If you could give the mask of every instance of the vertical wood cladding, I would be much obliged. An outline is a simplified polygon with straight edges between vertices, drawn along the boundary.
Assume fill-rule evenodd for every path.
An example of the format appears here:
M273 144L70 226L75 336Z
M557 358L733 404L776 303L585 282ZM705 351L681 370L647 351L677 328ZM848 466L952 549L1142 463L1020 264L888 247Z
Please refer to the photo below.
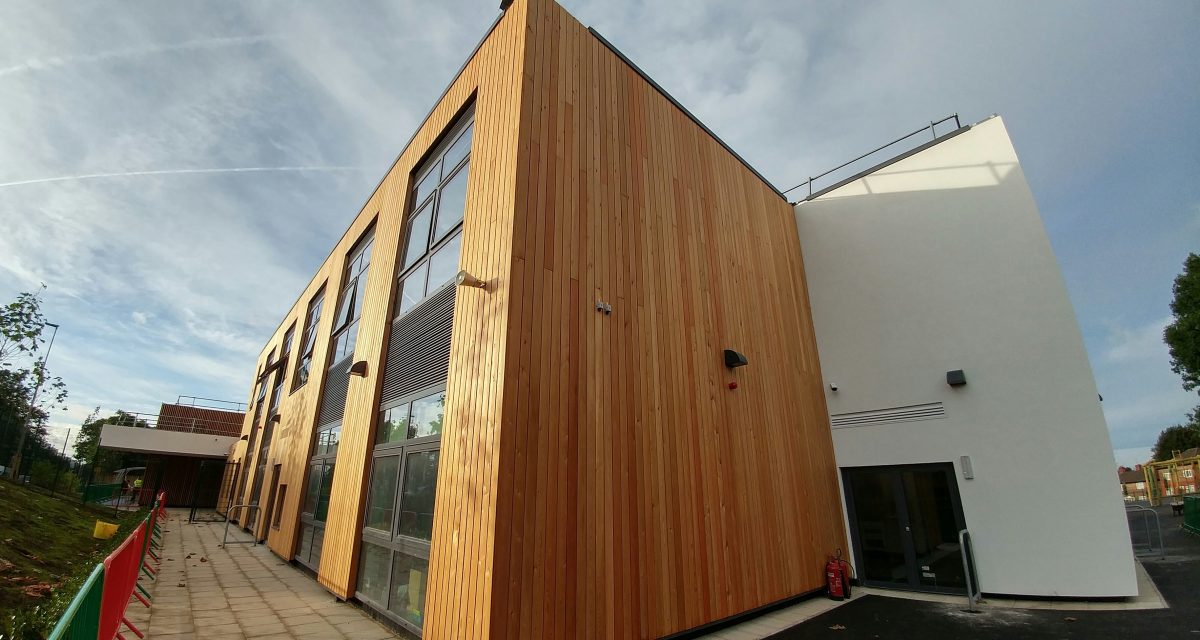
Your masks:
M670 634L821 587L825 554L845 545L832 448L798 241L790 205L555 3L529 0L525 58L504 389L491 625L491 638L650 638ZM730 372L722 362L724 347L746 353L750 365ZM598 300L612 305L611 315L594 310Z
M340 282L346 254L368 226L375 223L375 243L354 359L370 362L368 376L350 378L318 580L341 598L354 594L373 431L384 390L388 340L409 340L391 325L398 247L408 209L411 173L466 104L475 101L475 126L460 266L488 283L487 289L456 288L424 631L425 638L650 638L684 630L822 586L823 556L846 542L800 251L790 206L588 31L550 0L516 0L459 74L264 348L259 365L323 284ZM270 465L281 464L283 527L269 532L268 545L285 558L292 557L336 304L327 298L318 326L311 380L283 400ZM750 364L731 372L722 365L725 347L746 353ZM612 305L611 315L594 310L600 300Z

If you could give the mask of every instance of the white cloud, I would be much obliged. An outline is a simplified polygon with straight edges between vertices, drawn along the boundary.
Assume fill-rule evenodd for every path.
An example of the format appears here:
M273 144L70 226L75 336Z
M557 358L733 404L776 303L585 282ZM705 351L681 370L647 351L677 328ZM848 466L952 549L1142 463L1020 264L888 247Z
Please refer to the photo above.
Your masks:
M63 327L51 366L71 387L70 409L56 425L80 420L94 407L149 410L181 393L243 399L257 351L495 15L494 2L298 4L264 0L255 3L94 5L55 0L14 0L0 4L0 182L0 248L0 301L46 281L48 314ZM1166 368L1158 333L1170 284L1149 270L1114 275L1111 264L1140 265L1137 251L1157 232L1154 254L1175 256L1196 235L1179 232L1200 225L1193 136L1176 123L1195 121L1200 67L1178 63L1200 55L1193 29L1198 9L1193 3L952 4L883 2L866 4L569 0L564 3L582 22L596 27L778 186L788 186L942 115L958 110L968 122L997 111L1004 114L1038 198L1059 205L1042 209L1086 329L1097 318L1135 318L1103 328L1089 345L1116 446L1142 446L1196 403ZM210 173L216 168L367 167L364 171ZM1114 187L1138 206L1122 207L1094 195Z

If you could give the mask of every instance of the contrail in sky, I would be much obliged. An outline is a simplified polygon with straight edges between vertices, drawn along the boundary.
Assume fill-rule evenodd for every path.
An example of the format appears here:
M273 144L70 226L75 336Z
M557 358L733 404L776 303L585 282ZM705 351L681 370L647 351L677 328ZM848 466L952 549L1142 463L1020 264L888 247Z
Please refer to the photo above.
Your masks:
M87 174L41 178L0 183L0 188L45 183L119 177L194 174L209 174L255 172L293 172L310 171L315 172L364 171L364 167L340 166L287 166L285 167L250 167L195 169L179 169Z
M201 39L166 45L155 45L123 49L80 55L54 56L28 60L16 65L0 69L0 77L19 73L58 68L80 63L92 63L115 59L138 57L153 54L253 44L279 39L279 35L254 35L244 36L221 37Z

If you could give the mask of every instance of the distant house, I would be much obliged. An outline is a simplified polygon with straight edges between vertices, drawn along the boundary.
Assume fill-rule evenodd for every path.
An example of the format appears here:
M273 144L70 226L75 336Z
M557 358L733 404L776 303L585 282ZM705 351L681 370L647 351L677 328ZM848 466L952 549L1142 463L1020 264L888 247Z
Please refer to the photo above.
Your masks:
M1195 447L1176 453L1170 459L1149 464L1150 472L1147 478L1153 483L1152 498L1160 500L1164 498L1170 500L1185 495L1195 494L1200 483L1200 447Z
M1149 496L1144 471L1142 465L1138 464L1133 469L1122 466L1118 468L1118 475L1124 497L1125 502L1144 501L1149 500Z

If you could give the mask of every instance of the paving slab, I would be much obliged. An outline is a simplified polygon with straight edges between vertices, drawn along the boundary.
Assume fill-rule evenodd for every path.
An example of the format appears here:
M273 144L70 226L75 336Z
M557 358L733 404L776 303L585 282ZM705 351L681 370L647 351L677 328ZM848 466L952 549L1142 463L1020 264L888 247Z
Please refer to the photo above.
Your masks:
M163 528L164 536L158 580L141 580L155 599L150 610L131 600L127 616L151 640L236 640L288 638L339 639L348 637L378 639L401 637L349 603L340 602L310 577L280 559L263 546L243 544L220 547L225 523L187 523L188 510L169 509ZM242 540L247 534L237 530Z

